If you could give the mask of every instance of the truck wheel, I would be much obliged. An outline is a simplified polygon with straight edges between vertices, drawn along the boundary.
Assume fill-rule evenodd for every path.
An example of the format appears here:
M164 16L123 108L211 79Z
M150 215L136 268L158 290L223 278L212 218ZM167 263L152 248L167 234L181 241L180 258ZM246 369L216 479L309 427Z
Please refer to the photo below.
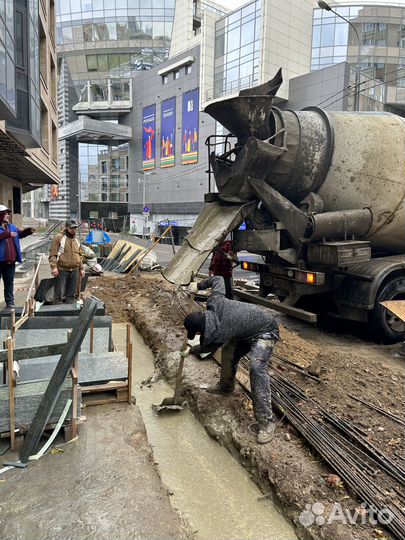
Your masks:
M395 343L405 340L405 323L386 309L380 302L390 300L405 300L405 278L400 277L396 277L384 284L379 291L377 295L374 308L369 314L369 321L371 334L373 338L381 341L385 343Z

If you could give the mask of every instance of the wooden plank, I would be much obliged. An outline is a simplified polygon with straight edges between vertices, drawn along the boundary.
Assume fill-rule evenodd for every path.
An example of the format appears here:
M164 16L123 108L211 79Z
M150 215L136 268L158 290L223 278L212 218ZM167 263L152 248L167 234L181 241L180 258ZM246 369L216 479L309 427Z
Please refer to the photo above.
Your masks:
M58 398L59 394L82 343L97 308L97 301L88 298L85 302L68 341L50 381L25 439L24 444L19 454L20 462L27 463L30 455L34 452L53 409Z
M10 434L10 438L11 450L14 451L16 439L15 438L15 412L14 389L14 382L13 359L13 342L12 338L7 338L8 364L8 376L9 398L9 412Z
M127 402L128 400L128 392L124 390L123 391L119 390L115 390L110 396L106 393L96 394L91 394L84 396L83 404L87 406L92 406L108 404L114 403Z
M393 300L391 301L385 301L381 302L381 306L382 305L388 309L391 313L398 317L401 321L405 322L405 300Z
M116 390L126 389L128 385L127 381L113 381L115 382L104 383L106 384L95 385L81 386L82 394L89 394L105 392Z
M281 303L278 303L244 291L234 288L233 293L241 299L243 300L270 308L280 312L311 323L317 323L317 314L310 312L297 308L290 306L286 306Z
M17 330L28 320L29 316L27 313L26 315L25 315L19 319L18 320L18 321L13 324L13 321L12 324L12 328L14 332Z

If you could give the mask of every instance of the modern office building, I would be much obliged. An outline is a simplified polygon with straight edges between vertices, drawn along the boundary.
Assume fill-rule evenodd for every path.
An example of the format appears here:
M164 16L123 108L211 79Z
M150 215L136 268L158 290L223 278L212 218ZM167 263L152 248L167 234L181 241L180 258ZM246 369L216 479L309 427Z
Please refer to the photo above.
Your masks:
M152 0L147 5L139 0L114 0L109 3L102 0L57 0L57 49L60 75L59 94L59 131L60 144L59 161L61 176L61 184L57 196L51 203L51 217L62 219L71 214L84 218L113 217L128 215L128 170L124 168L128 165L128 142L132 137L132 129L122 125L122 117L132 110L131 78L136 73L148 70L168 57L174 14L175 0Z
M55 8L53 0L35 3L24 0L15 0L15 2L0 1L0 23L3 29L0 36L0 202L9 206L13 211L14 223L21 224L22 214L29 215L29 207L23 209L23 195L46 184L56 186L58 182L57 163L57 118L56 95L56 57L54 36L55 28ZM46 214L50 191L49 186L43 193L42 210Z
M312 30L313 0L286 1L282 3L275 0L254 0L229 13L219 8L211 9L197 3L184 0L177 0L169 59L146 73L141 73L133 78L133 115L125 120L133 129L133 138L130 143L129 206L131 228L142 233L144 223L151 231L159 221L167 219L172 222L176 236L182 237L195 220L204 203L204 194L216 187L208 185L208 150L204 142L211 135L222 134L222 126L218 125L203 110L213 99L222 99L237 94L240 89L260 84L273 77L279 68L283 67L284 84L280 91L279 102L287 102L290 79L309 72ZM154 133L154 139L150 143L148 134ZM166 154L168 137L170 157Z
M143 219L141 208L146 188L139 189L140 184L156 183L155 191L149 202L161 209L155 213L149 212L151 223L162 216L178 222L191 223L202 204L207 165L205 137L219 130L202 111L208 102L232 94L245 87L265 82L283 65L286 80L309 71L313 0L287 0L281 4L275 0L252 1L231 13L216 3L198 0L153 0L148 8L136 2L115 3L115 7L103 8L98 0L86 3L70 0L57 6L58 52L60 72L59 104L60 148L59 154L61 181L58 196L51 204L51 217L62 218L71 213L86 219L131 215L131 222L140 223ZM160 141L160 113L163 100L176 97L176 131L182 130L183 104L184 94L192 90L196 91L198 122L192 143L198 147L198 158L186 161L177 152L171 165L162 167L159 161ZM142 157L145 143L141 137L144 108L154 105L156 127L153 145L157 145L155 165L145 169ZM187 202L187 218L173 209L176 204ZM280 92L281 100L288 98L288 82ZM120 156L120 169L112 168L115 154Z
M349 63L354 70L358 69L358 78L355 82L360 82L360 94L364 93L364 89L368 86L367 80L371 78L377 80L374 86L376 94L383 90L385 94L381 98L388 108L397 112L405 111L405 2L368 1L364 2L346 0L338 3L331 1L330 6L338 15L324 9L314 9L312 47L311 70L318 70L345 61Z

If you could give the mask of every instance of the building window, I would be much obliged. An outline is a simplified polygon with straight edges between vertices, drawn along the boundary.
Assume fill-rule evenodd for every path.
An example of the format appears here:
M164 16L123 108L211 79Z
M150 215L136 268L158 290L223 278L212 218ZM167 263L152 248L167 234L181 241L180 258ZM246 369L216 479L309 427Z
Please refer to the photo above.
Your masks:
M191 74L192 70L192 65L190 64L186 66L185 67L185 73L186 75Z
M26 52L25 27L26 23L25 18L26 14L24 12L16 10L15 13L15 56L16 66L22 69L26 69Z
M165 85L168 83L168 79L167 75L163 75L162 78L162 84Z
M103 174L107 174L107 161L101 161L101 173Z
M120 171L120 158L112 158L111 161L111 170L112 172L116 172Z
M43 27L40 21L40 34L39 32L40 40L39 46L40 48L40 73L43 80L46 86L48 85L47 68L48 59L47 54L47 44L46 35Z
M52 56L50 56L51 76L51 98L56 104L57 98L56 77L56 67Z
M56 126L52 120L52 158L56 163L57 161L57 157L58 153L57 151L58 147L58 143L57 130Z
M49 133L48 116L48 112L45 106L43 105L41 112L41 141L43 149L48 153L49 153Z
M175 80L179 79L180 75L180 71L179 70L175 70L173 73L173 80Z

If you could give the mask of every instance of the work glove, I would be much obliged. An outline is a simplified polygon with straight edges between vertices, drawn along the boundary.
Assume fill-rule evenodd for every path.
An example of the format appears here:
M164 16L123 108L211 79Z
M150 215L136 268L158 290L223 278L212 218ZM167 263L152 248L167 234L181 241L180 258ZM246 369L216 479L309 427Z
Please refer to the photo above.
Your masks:
M188 288L188 289L190 293L195 294L199 291L197 282L191 282Z
M190 354L191 349L192 348L188 347L185 349L180 351L180 356L185 358L186 357Z

